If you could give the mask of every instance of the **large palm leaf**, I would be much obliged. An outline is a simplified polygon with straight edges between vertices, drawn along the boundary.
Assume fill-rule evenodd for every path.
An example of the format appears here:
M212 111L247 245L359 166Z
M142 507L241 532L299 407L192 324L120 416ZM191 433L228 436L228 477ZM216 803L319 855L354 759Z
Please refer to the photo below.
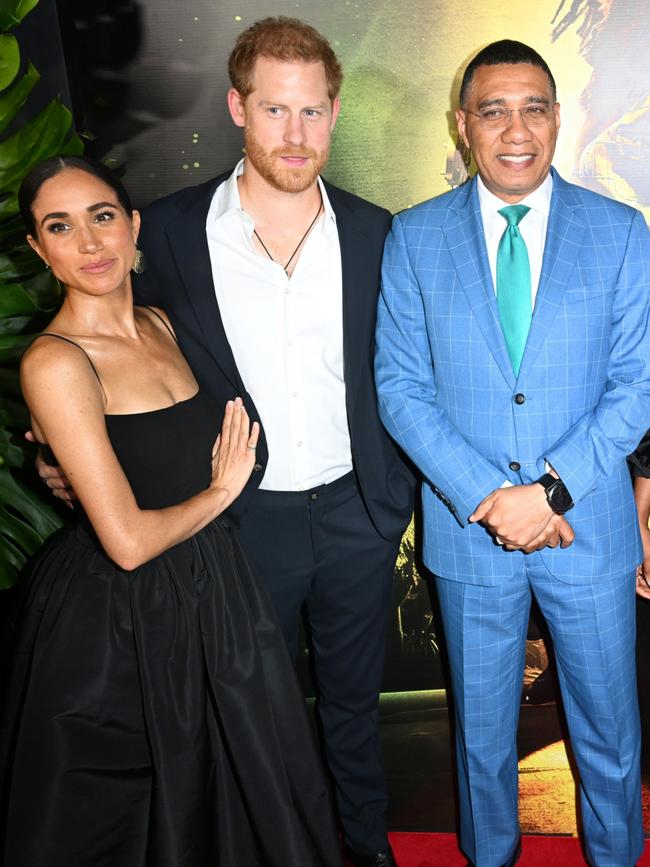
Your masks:
M74 133L70 112L57 98L18 129L10 126L26 103L40 76L30 63L23 69L17 39L9 32L38 4L38 0L0 0L0 137L0 232L0 588L10 586L27 559L61 522L48 494L41 495L34 481L33 455L22 435L29 426L28 414L21 398L18 375L19 360L24 349L52 315L59 303L60 288L26 243L17 205L16 194L21 179L36 163L49 156L62 153L80 153L84 146Z

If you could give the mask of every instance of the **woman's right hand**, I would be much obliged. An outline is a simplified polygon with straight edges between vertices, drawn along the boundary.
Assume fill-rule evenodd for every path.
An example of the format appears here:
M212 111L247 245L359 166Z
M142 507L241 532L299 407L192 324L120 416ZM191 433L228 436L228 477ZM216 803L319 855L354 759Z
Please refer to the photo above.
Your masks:
M210 487L225 492L227 502L225 508L241 493L255 465L256 455L255 451L261 426L255 421L251 427L249 418L241 399L237 398L226 404L225 413L221 431L214 444L212 456L212 478Z

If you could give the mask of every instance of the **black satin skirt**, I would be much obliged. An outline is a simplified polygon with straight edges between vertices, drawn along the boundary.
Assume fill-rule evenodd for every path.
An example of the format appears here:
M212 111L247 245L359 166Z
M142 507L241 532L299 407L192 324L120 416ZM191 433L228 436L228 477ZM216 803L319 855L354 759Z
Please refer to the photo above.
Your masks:
M107 559L91 532L81 523L56 535L41 554L27 587L2 714L0 749L3 867L272 867L329 866L341 863L328 794L292 665L266 595L258 586L239 547L235 529L219 519L191 538L132 572L123 572Z

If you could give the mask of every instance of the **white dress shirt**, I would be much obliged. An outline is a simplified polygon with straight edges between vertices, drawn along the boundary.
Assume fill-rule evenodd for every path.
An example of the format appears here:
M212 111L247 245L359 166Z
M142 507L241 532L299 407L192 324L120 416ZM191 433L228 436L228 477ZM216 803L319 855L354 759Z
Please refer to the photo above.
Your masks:
M215 290L225 330L240 373L261 417L269 449L269 461L260 487L267 490L300 491L333 481L353 469L346 408L343 362L342 285L340 248L335 216L321 180L318 181L325 210L309 234L290 278L281 266L253 246L254 221L242 208L236 179L244 169L242 159L229 179L216 189L207 217L206 230Z
M529 207L530 211L524 216L519 224L519 230L526 244L529 260L531 279L531 307L534 308L541 272L553 184L550 172L540 186L518 203ZM480 208L493 285L496 293L496 264L499 242L508 224L498 211L508 204L489 191L478 175L477 182Z

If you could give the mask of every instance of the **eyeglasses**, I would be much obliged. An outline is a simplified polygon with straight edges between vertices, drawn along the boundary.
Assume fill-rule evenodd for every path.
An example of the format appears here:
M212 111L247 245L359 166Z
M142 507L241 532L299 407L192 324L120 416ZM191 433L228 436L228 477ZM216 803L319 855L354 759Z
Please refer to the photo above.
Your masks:
M481 127L488 129L505 129L511 124L513 112L519 112L523 123L528 127L539 127L548 125L554 115L554 106L534 103L520 108L511 109L500 106L487 107L478 112L463 109L468 113L477 117Z

